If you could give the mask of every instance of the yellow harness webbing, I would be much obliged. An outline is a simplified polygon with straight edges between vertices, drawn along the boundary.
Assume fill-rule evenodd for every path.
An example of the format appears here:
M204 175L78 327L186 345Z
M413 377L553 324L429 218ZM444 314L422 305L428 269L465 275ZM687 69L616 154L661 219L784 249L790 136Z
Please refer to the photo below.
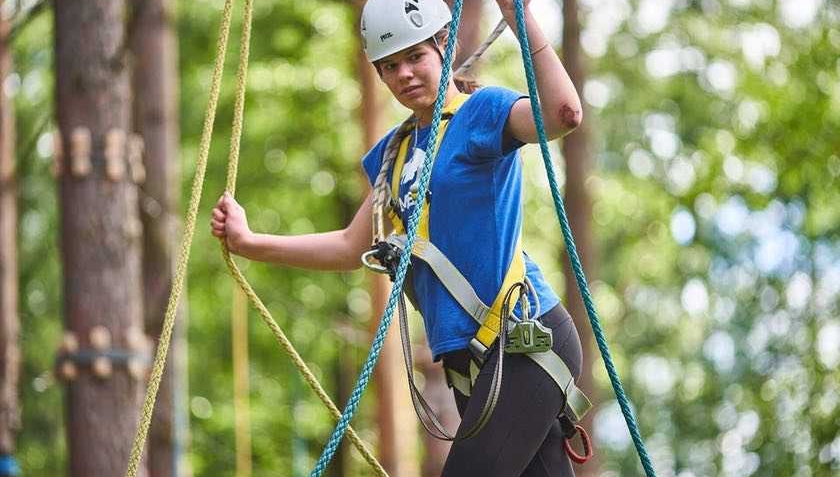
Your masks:
M443 110L439 133L436 138L433 151L433 161L437 155L446 132L451 118L469 98L468 94L458 93ZM394 164L391 182L391 197L398 197L401 175L407 159L412 136L408 134L402 139ZM418 237L429 239L429 212L428 201L424 200L417 232ZM394 233L401 235L405 233L405 229L401 220L393 208L388 206L387 214L392 222Z

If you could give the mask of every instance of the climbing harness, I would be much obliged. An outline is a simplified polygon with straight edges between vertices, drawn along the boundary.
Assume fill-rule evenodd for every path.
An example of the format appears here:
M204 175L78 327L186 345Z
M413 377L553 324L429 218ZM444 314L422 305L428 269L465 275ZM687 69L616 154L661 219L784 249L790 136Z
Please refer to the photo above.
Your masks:
M514 257L496 298L490 306L483 303L469 282L451 262L429 239L430 200L426 199L423 203L414 246L411 251L412 256L426 263L441 283L462 307L480 326L469 347L478 366L482 366L497 339L506 345L499 347L499 358L482 412L474 425L457 438L447 433L414 384L408 328L404 300L401 295L399 305L401 334L411 396L417 415L429 434L442 440L462 440L477 435L494 410L501 384L504 352L525 354L546 371L564 392L573 397L561 409L574 427L591 406L590 402L574 384L572 375L562 360L551 349L552 334L540 322L529 318L525 266L520 238ZM412 130L416 129L416 119L412 116L399 126L386 145L382 164L373 187L374 216L372 220L374 243L373 248L362 256L362 264L375 271L388 274L393 280L396 275L397 258L405 250L407 239L402 221L395 211L396 199L404 165L408 157ZM459 94L443 109L439 133L433 151L439 151L451 119L469 98L467 94ZM478 372L473 372L468 380L453 370L446 369L451 381L459 383L459 391L468 396ZM522 320L512 320L509 311L515 289L519 291L523 315ZM387 237L383 237L385 215L389 218L395 232ZM404 287L404 291L411 294L411 284ZM381 259L379 265L373 264L371 258Z

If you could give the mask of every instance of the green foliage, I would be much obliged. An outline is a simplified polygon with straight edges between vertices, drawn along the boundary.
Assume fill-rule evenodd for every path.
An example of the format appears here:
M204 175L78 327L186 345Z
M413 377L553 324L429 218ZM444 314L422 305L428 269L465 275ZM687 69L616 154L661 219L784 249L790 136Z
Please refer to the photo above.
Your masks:
M606 328L659 473L686 477L698 475L835 475L840 467L840 407L838 403L838 268L840 223L834 206L840 198L837 162L840 110L837 106L840 40L835 29L840 12L834 4L816 9L813 20L795 15L779 1L667 2L654 8L651 2L603 2L585 1L584 46L591 56L590 77L582 92L591 107L587 122L596 137L597 176L591 180L600 261L596 295L607 301ZM616 406L607 402L597 412L596 431L608 475L637 474L638 462ZM605 396L611 394L604 373L598 372Z
M20 285L19 292L20 345L23 359L19 392L23 415L23 429L17 443L17 457L24 471L37 475L58 475L64 472L66 453L61 386L55 383L51 374L55 352L61 340L61 278L58 244L57 190L50 176L52 141L49 132L52 120L50 102L53 94L52 47L48 40L52 27L52 18L48 11L34 18L20 33L13 46L14 73L7 81L6 86L12 85L17 128L17 169L19 200L18 252Z
M305 233L341 228L348 222L360 202L365 186L357 167L361 143L355 112L360 94L355 79L354 30L350 6L330 3L281 1L259 6L255 10L237 194L255 230L272 233ZM203 397L213 410L197 417L193 408L191 462L196 476L233 471L234 453L228 305L233 285L220 258L217 241L202 227L195 238L190 277L190 376L190 397ZM348 344L335 325L365 330L369 306L347 298L366 294L362 274L319 274L243 262L241 266L272 313L340 408L335 378L349 367L354 375L368 343ZM288 474L311 467L332 427L332 419L298 374L260 319L252 312L251 371L255 475ZM198 147L215 38L206 38L207 30L216 31L220 12L208 13L206 3L181 4L179 33L181 63L182 157L185 168L185 197ZM228 51L226 76L214 136L202 210L208 212L223 190L233 108L234 78L239 49L236 31ZM371 421L366 408L357 424L362 430ZM208 28L195 29L194 20L203 16Z

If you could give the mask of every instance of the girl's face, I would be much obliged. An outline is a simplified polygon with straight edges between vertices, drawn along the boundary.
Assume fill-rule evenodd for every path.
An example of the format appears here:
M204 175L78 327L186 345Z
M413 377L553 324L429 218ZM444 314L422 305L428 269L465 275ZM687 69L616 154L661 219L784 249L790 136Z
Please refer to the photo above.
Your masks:
M396 99L403 105L416 113L421 112L433 107L436 97L442 71L442 61L436 48L428 42L423 42L384 58L378 62L378 69L382 79Z

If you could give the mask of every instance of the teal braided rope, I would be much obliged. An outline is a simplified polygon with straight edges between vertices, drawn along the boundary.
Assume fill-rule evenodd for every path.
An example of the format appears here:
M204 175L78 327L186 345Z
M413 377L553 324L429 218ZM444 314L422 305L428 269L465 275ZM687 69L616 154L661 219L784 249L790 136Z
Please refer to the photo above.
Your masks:
M319 459L309 477L320 477L333 457L356 410L381 352L382 346L401 292L409 263L412 249L416 239L416 232L423 206L419 204L412 213L408 222L406 245L401 256L393 287L370 350L359 377L348 401L347 405ZM426 147L426 155L418 188L418 197L426 197L426 192L431 175L433 157L446 94L450 79L455 41L448 41L445 51L442 74L433 113L433 120ZM450 26L450 38L456 38L460 19L463 0L455 0L453 7L453 19Z
M560 222L565 244L581 295L600 351L613 388L647 477L656 477L655 471L646 450L628 399L624 391L619 377L612 360L605 335L599 321L575 244L571 229L557 183L549 150L540 107L538 101L535 73L526 31L524 7L522 0L515 0L517 29L523 61L525 67L531 106L540 142L540 147L558 217Z

